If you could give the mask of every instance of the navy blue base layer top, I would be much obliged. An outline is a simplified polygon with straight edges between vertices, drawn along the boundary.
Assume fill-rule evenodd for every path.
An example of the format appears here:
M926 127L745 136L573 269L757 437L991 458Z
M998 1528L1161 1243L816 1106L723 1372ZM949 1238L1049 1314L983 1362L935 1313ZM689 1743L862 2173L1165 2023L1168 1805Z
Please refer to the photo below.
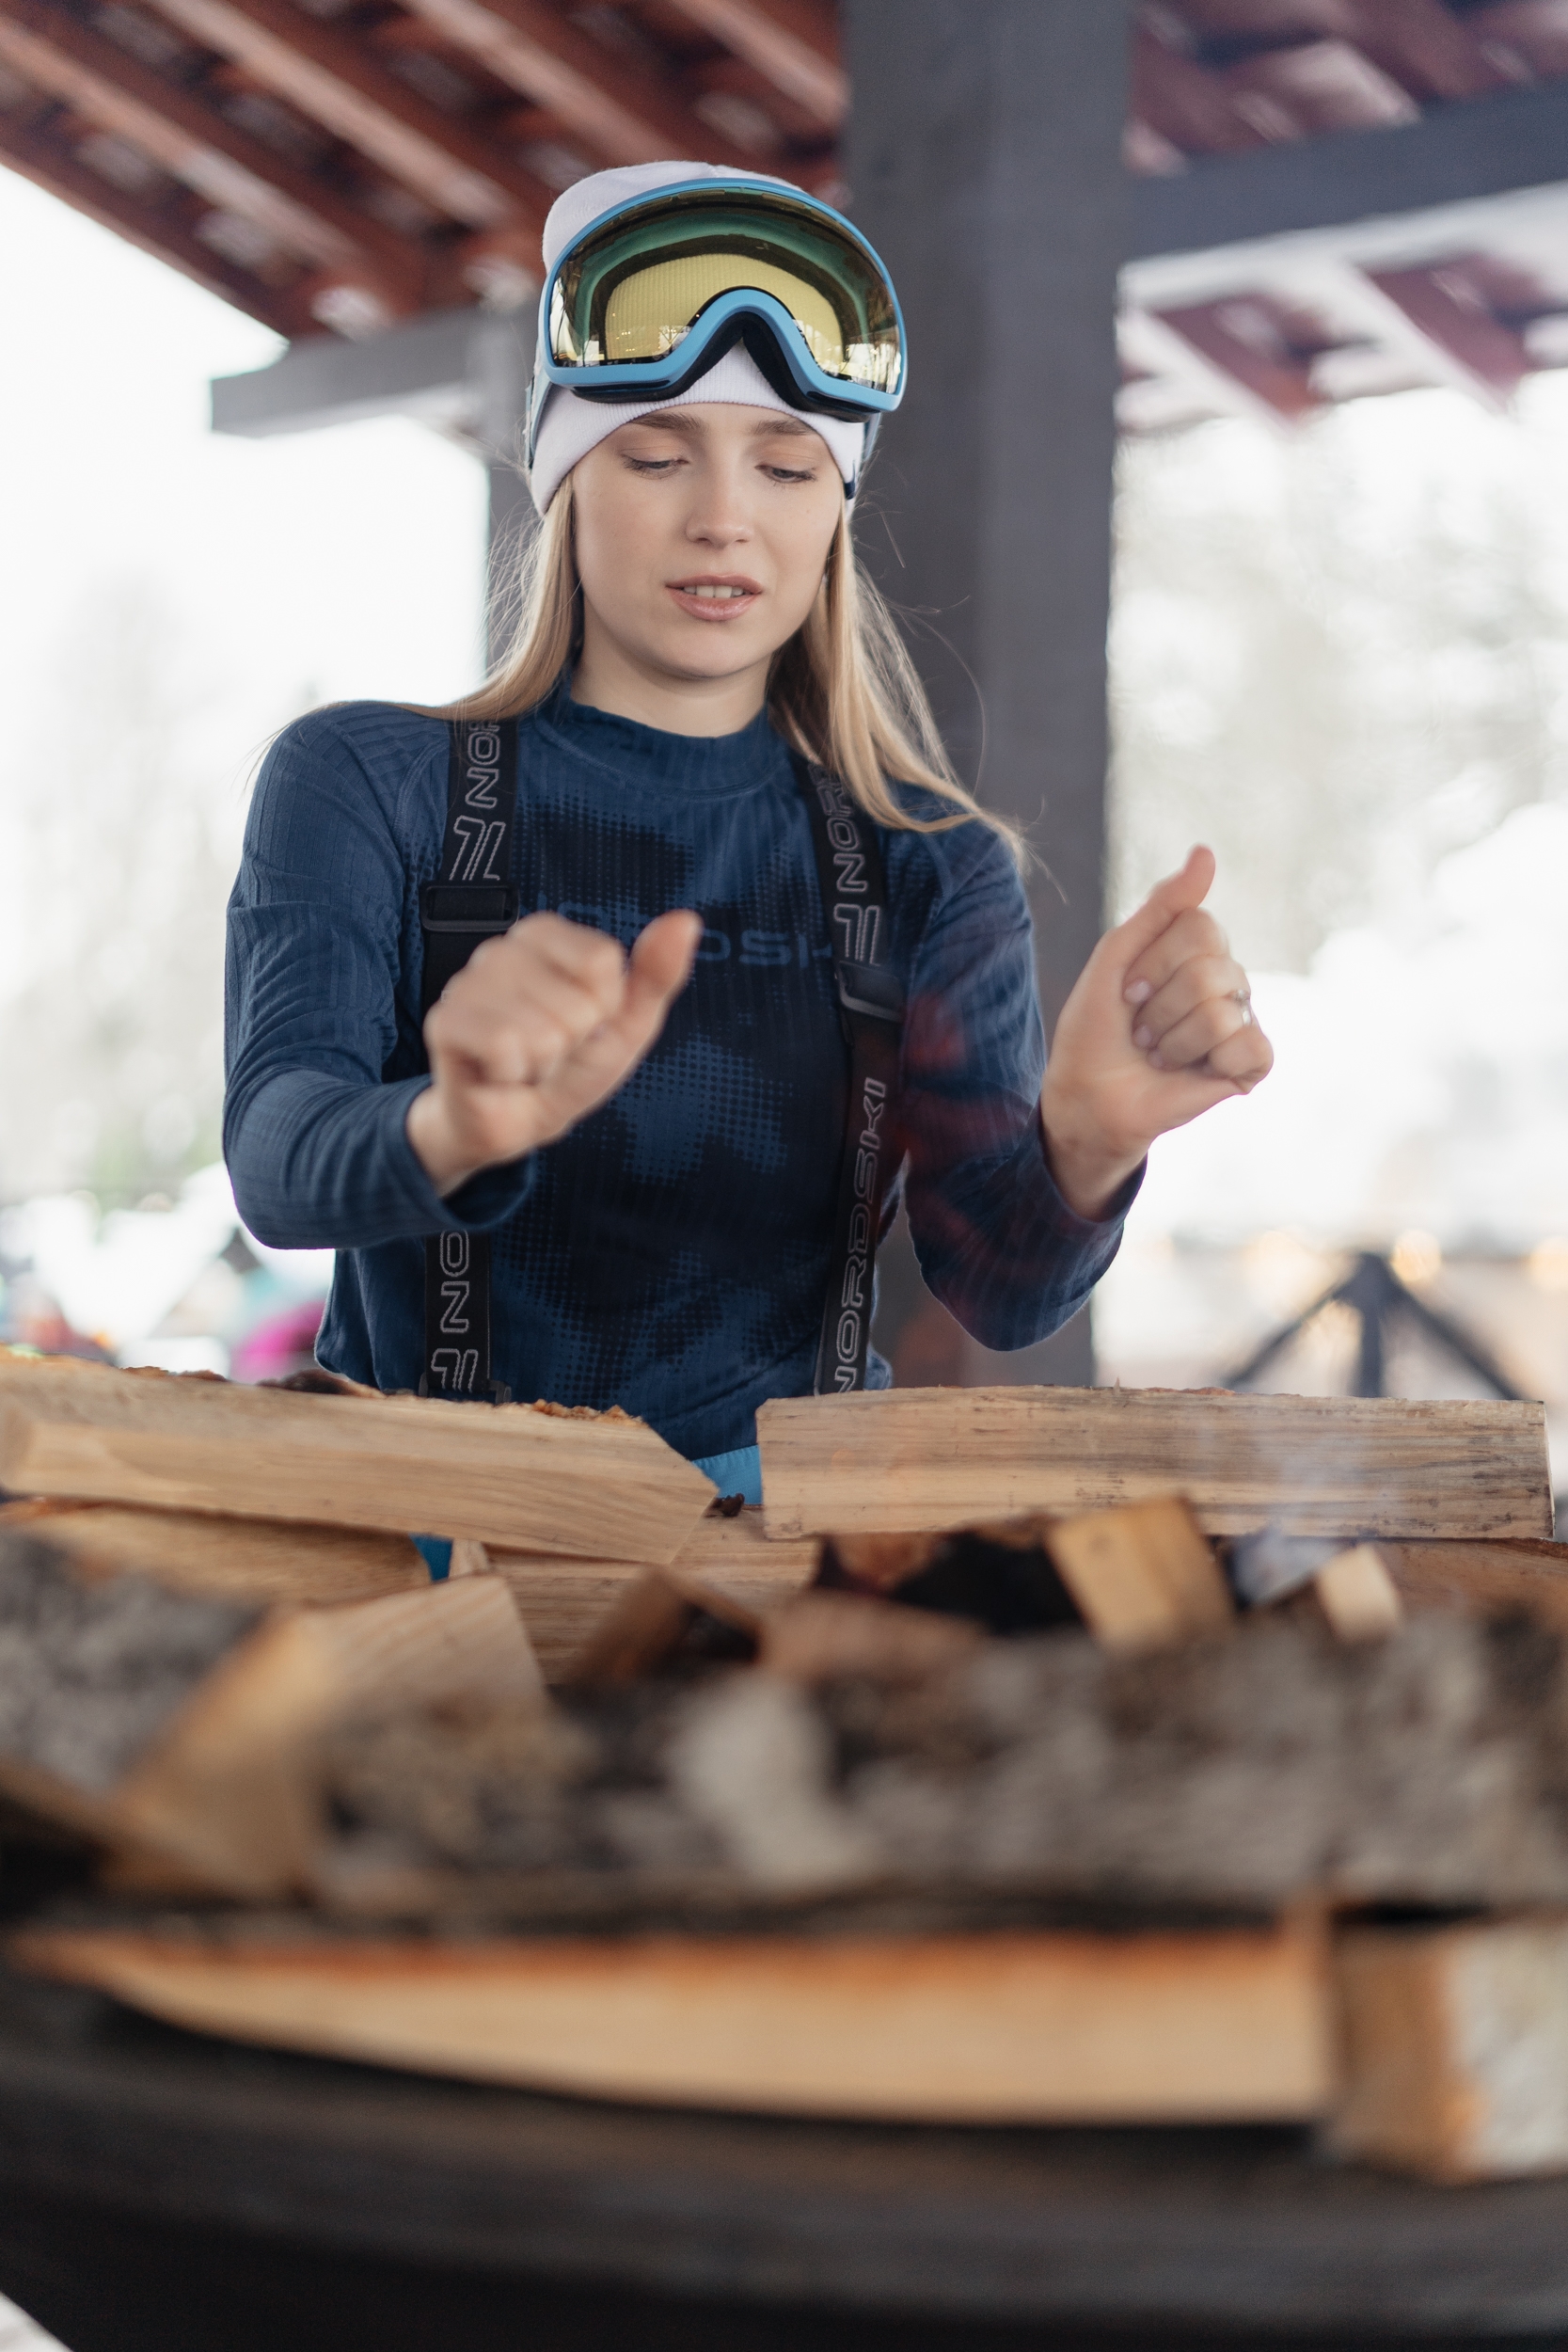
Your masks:
M263 1243L339 1252L318 1353L325 1365L386 1391L417 1387L422 1366L423 1235L446 1227L492 1232L496 1375L521 1399L626 1407L693 1458L752 1445L762 1400L810 1392L830 1245L848 1071L830 987L831 949L803 803L785 748L766 717L720 739L673 736L573 703L562 689L520 724L515 878L523 914L546 909L630 943L649 919L672 908L695 907L705 925L693 977L643 1064L599 1111L553 1145L438 1198L406 1140L405 1112L421 1086L420 885L437 872L446 799L447 729L442 723L378 703L329 707L285 729L261 768L230 912L225 1148L241 1216ZM900 1108L908 1215L927 1283L984 1345L1011 1350L1051 1334L1082 1303L1114 1255L1134 1183L1104 1221L1085 1221L1060 1200L1046 1163L1037 1104L1045 1062L1027 905L1007 849L980 822L939 834L884 832L895 965L909 991Z

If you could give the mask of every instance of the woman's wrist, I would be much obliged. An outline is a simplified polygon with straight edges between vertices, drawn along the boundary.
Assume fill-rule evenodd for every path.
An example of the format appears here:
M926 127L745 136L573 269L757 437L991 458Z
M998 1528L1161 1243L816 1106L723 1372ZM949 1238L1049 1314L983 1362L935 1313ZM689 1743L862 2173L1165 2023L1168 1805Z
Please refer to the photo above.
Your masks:
M1041 1130L1047 1162L1057 1189L1068 1207L1088 1222L1100 1221L1147 1156L1147 1150L1119 1146L1094 1129L1092 1122L1074 1121L1051 1101L1049 1086L1040 1109Z
M434 1085L420 1090L410 1103L405 1118L405 1130L411 1148L439 1198L446 1199L462 1187L483 1167L465 1155L451 1131L437 1089Z

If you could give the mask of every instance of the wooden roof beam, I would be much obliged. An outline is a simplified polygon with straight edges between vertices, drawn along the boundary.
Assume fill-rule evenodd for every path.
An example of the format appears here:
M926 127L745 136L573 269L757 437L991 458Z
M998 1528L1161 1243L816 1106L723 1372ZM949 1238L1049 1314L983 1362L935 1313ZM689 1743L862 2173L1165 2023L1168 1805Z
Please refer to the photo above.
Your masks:
M835 11L822 0L670 0L670 5L736 56L742 57L800 106L826 132L838 131L849 110L848 78L840 62Z
M482 230L518 220L539 234L552 192L471 126L444 112L383 66L351 37L282 0L151 0L151 4L202 44L242 65L267 87L374 162L448 217Z
M309 330L312 324L308 308L292 290L272 287L229 262L159 208L111 184L80 162L52 135L0 114L0 160L40 187L287 339Z
M609 164L621 165L686 157L745 168L754 161L734 143L704 124L676 91L625 66L540 0L404 0L404 5L454 45L479 60L495 77L552 114L572 138Z
M119 136L214 208L237 215L263 232L281 249L311 266L352 274L394 314L419 307L419 272L394 235L207 104L198 95L152 72L52 0L8 0L0 20L0 55L26 79L96 125Z
M1475 378L1487 387L1494 402L1511 395L1534 364L1522 336L1494 313L1465 282L1463 262L1425 267L1366 271L1370 282L1398 306L1418 332Z

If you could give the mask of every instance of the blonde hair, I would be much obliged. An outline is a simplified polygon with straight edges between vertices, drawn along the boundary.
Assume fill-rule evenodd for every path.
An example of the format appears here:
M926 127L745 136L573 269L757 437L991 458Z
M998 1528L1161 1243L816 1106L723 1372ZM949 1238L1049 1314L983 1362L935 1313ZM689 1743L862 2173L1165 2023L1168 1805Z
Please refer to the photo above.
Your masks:
M872 820L887 828L935 834L978 818L1022 853L1016 828L982 808L953 770L911 659L882 596L858 565L846 506L841 510L821 591L805 621L774 657L766 702L775 727L791 746L841 781ZM510 596L516 616L508 649L480 690L431 715L462 719L499 719L524 715L548 697L579 642L572 483L566 479L525 550ZM922 818L904 809L889 779L919 787L947 805L944 814Z

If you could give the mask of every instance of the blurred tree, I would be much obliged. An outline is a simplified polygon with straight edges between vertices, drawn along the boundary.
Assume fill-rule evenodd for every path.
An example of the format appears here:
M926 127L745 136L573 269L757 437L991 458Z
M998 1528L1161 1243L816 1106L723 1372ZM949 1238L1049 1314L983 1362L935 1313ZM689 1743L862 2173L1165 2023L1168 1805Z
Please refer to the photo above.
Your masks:
M110 1207L174 1187L184 1173L217 1155L222 1080L222 966L224 911L244 818L244 765L214 746L212 721L218 697L198 647L185 641L145 581L126 578L88 595L63 629L50 722L31 741L0 744L0 778L9 839L5 991L0 1016L0 1200L87 1185Z
M1303 971L1327 934L1373 915L1397 932L1424 925L1428 880L1438 858L1491 832L1514 806L1568 792L1568 594L1561 521L1564 464L1561 422L1546 415L1531 430L1445 393L1420 392L1334 410L1289 436L1240 420L1123 447L1118 504L1118 574L1113 634L1113 905L1127 908L1198 838L1216 848L1222 877L1216 901L1243 958L1262 969Z

